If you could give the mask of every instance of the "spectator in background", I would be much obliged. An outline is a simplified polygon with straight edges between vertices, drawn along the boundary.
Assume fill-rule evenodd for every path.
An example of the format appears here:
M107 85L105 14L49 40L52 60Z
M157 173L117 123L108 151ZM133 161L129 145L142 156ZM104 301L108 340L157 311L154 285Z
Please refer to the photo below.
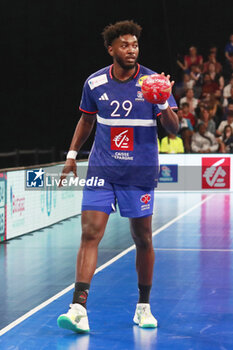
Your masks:
M189 103L187 102L183 102L185 103L182 103L181 107L183 114L183 118L188 119L190 122L193 128L194 127L195 127L196 120L194 114L190 113Z
M206 101L202 100L200 100L200 102L198 104L197 108L195 110L195 116L196 120L201 118L200 117L200 116L202 112L204 109L204 108L208 107L208 103Z
M224 67L224 73L226 80L230 80L231 77L233 73L233 53L230 53L229 56L229 60L226 60L226 63Z
M219 145L214 135L209 132L206 130L206 126L202 123L198 125L198 130L197 132L193 134L192 139L191 146L192 152L197 153L214 153L218 151L219 147Z
M225 49L226 65L225 63L224 69L225 77L229 79L230 79L231 76L233 72L233 34L231 34L229 38L229 42L226 44Z
M214 135L215 135L216 129L216 125L212 118L211 118L209 110L209 108L205 106L200 115L200 119L197 120L197 125L201 124L201 123L205 125L206 126L206 130Z
M227 114L229 111L233 111L233 103L230 102L228 105L227 110Z
M204 78L203 86L202 87L202 97L204 97L207 95L205 94L215 93L219 88L219 84L211 79L211 77L209 73L205 73Z
M231 76L230 82L224 87L223 91L223 95L224 99L231 97L231 88L233 88L233 76Z
M185 55L183 60L180 58L178 58L177 63L182 70L186 73L190 73L190 69L193 64L202 66L203 62L203 60L202 56L197 54L197 50L196 47L193 46L189 48L189 55Z
M218 49L217 46L213 45L211 45L209 49L209 53L214 53L216 56L217 58L217 53Z
M202 66L203 62L203 57L197 53L197 48L193 46L192 45L189 49L189 55L185 55L184 60L184 70L186 70L190 71L192 64Z
M233 87L231 87L230 94L230 96L229 97L224 99L223 105L223 109L224 107L226 111L228 107L228 105L229 105L233 104Z
M175 84L175 90L174 94L176 99L178 100L184 95L187 90L188 89L192 88L194 84L194 81L193 81L188 73L184 73L183 75L183 79L182 81Z
M225 109L225 113L223 119L223 120L227 120L227 117L229 113L233 112L233 103L231 102L230 101L228 105Z
M232 129L233 127L233 110L228 110L227 115L227 120L222 121L219 126L216 132L217 137L218 136L222 136L224 131L225 126L230 125Z
M230 125L226 125L224 129L223 134L220 138L219 136L220 148L220 152L223 153L233 153L233 129Z
M198 99L194 98L194 94L193 89L187 89L185 96L180 99L180 105L181 107L183 103L187 102L189 105L189 112L193 114L195 114L195 108L197 107L198 103Z
M203 65L203 73L206 73L209 69L209 64L214 64L215 66L215 70L217 74L218 74L222 72L222 67L221 63L217 61L216 54L216 50L213 48L211 48L210 51L208 58L208 59Z
M218 50L217 46L213 45L211 46L210 46L209 50L209 54L214 54L216 59L217 59L217 54Z
M193 82L193 86L192 86L194 93L194 97L196 98L200 98L202 90L203 79L203 75L201 71L201 67L198 65L192 65L191 68L190 76Z
M222 106L221 101L221 94L220 90L218 90L214 93L216 94L210 94L209 97L208 105L210 114L210 117L215 121L216 127L218 127L223 118L224 115Z
M191 149L191 138L193 134L193 128L191 123L190 120L183 117L183 111L184 110L180 109L177 111L177 115L179 120L179 127L178 134L177 136L182 138L184 147L186 153L190 153Z
M182 139L178 137L174 134L168 134L168 136L163 138L162 137L160 149L161 153L184 153L184 148Z
M217 83L219 86L220 91L222 91L224 87L224 80L223 76L219 73L216 73L215 66L212 62L211 64L210 62L207 73L209 73L211 80Z
M225 56L228 61L230 61L233 54L233 34L231 34L229 38L229 42L226 44L225 49Z

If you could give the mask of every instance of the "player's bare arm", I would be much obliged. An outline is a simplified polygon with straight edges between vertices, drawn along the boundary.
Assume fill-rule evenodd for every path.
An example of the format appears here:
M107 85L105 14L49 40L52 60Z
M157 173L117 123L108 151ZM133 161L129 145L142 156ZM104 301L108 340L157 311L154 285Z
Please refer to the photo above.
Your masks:
M78 152L82 146L88 138L93 128L96 119L96 115L90 115L83 113L76 127L71 143L69 150ZM76 159L68 158L65 163L62 173L61 180L62 180L71 172L73 172L75 176L77 176L76 163Z
M177 115L169 106L166 110L161 110L161 116L160 120L162 125L166 130L168 132L173 134L177 134L179 127L179 123Z
M168 108L163 110L161 110L161 116L160 120L162 125L167 131L168 132L173 134L177 134L179 127L179 122L177 114L168 106ZM171 88L173 87L175 82L173 80L171 83ZM167 75L167 77L170 81L170 75ZM161 74L164 75L164 73Z

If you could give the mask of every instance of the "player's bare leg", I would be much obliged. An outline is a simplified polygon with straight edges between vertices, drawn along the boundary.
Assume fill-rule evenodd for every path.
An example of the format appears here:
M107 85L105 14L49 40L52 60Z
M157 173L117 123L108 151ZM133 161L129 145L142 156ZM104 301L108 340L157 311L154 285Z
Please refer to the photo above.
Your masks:
M78 253L77 257L76 278L76 282L81 282L90 283L96 268L98 253L98 246L104 234L109 215L103 212L97 211L88 211L82 211L82 231L81 244Z
M136 247L136 267L138 275L138 283L144 285L152 285L153 274L153 270L155 255L152 243L152 228L151 226L152 216L147 216L149 217L133 218L130 219L130 225L131 233L135 243Z
M149 297L152 284L153 276L153 270L155 258L155 255L152 243L152 225L151 227L152 216L147 216L149 217L133 218L130 219L130 225L131 233L135 243L136 247L136 268L138 276L139 300L136 309L134 320L140 327L147 328L153 328L157 327L157 320L153 316L150 311Z
M82 211L82 232L81 243L77 257L76 279L75 290L73 296L73 301L68 312L59 316L57 321L59 326L62 328L69 329L79 333L85 333L90 331L86 308L86 303L91 281L96 268L98 253L98 246L104 234L109 215L103 212L97 211Z

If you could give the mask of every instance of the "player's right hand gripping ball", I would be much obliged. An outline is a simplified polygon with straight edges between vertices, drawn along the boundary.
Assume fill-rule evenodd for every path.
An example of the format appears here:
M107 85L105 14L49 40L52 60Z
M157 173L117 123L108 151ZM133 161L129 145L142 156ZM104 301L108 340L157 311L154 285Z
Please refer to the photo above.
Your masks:
M144 78L142 85L141 90L145 99L149 102L155 104L164 104L171 94L171 84L168 78L167 78L163 75L159 74L155 74L149 75L145 80Z

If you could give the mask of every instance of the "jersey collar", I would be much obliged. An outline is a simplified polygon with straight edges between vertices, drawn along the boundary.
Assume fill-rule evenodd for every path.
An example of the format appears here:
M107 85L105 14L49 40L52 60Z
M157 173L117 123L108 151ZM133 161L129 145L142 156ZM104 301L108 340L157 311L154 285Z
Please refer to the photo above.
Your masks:
M140 70L140 65L141 64L137 63L137 68L135 73L133 77L132 78L128 78L130 79L125 81L125 82L128 82L130 80L132 80L136 78L137 77ZM113 68L113 64L112 64L109 69L109 75L112 80L114 80L118 81L117 79L115 79L112 73ZM122 83L124 83L124 82L123 80ZM120 81L118 82L122 82Z

